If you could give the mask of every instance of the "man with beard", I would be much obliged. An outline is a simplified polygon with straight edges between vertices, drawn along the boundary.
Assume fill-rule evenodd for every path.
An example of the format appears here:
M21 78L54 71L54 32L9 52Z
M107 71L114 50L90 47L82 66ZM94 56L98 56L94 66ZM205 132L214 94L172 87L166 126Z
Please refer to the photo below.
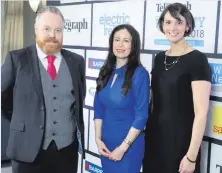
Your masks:
M12 161L12 167L13 173L77 173L78 151L80 148L84 159L84 145L83 102L85 95L85 65L83 57L69 51L62 49L63 31L65 21L63 16L57 7L48 6L38 11L35 24L36 44L30 46L19 50L10 51L7 55L1 70L2 74L1 86L2 102L2 112L10 121L10 133L7 150L7 155Z

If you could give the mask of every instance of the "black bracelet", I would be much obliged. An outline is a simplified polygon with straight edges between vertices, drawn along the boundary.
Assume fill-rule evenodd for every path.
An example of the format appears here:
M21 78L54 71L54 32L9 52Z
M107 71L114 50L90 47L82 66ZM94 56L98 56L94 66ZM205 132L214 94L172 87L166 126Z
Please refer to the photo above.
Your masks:
M192 161L191 158L190 160L188 156L186 156L187 160L192 163L196 163L196 159L195 161Z

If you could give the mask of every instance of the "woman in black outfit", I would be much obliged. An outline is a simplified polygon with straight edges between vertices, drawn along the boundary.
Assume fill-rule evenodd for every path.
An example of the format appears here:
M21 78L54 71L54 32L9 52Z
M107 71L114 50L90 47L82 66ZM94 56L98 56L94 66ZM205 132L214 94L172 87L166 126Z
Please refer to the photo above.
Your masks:
M146 131L146 146L143 170L144 173L200 173L200 146L204 134L207 117L211 84L211 71L206 56L201 51L195 50L187 44L184 37L188 36L193 30L195 25L193 17L190 11L183 4L175 3L166 7L159 19L159 25L160 31L164 33L170 43L170 48L169 50L158 53L155 58L154 67L152 71L152 79L151 83L152 91L152 112L149 119Z

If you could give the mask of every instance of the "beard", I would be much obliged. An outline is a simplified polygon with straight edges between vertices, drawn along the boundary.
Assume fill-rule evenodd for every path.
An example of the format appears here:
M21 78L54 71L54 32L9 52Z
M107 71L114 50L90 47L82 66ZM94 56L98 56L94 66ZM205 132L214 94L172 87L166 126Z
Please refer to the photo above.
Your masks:
M41 40L37 38L36 37L36 41L40 49L48 55L50 55L54 54L58 52L60 52L60 51L62 48L62 43L60 43L57 39L56 41L55 37L50 37L46 38L43 40ZM52 43L54 44L49 44Z

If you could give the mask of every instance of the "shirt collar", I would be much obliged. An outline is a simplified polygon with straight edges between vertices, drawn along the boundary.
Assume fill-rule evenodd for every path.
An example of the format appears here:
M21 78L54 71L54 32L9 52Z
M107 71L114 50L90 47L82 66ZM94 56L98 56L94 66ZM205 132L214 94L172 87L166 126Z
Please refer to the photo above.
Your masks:
M37 53L38 57L42 60L44 60L47 56L39 47L36 43ZM53 55L57 58L62 58L61 52L58 52Z

